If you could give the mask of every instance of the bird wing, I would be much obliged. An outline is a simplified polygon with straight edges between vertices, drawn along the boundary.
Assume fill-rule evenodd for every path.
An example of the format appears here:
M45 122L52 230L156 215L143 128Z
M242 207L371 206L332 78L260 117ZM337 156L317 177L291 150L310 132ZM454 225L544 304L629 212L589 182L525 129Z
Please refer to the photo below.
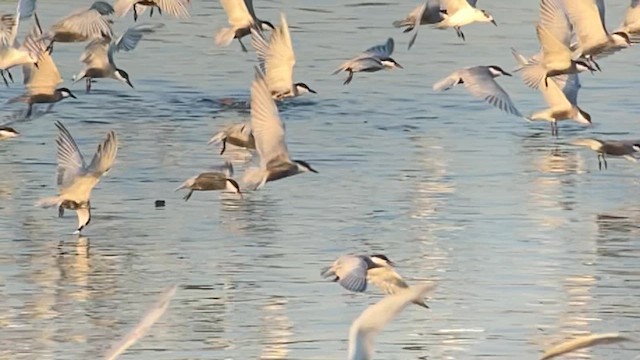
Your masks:
M79 10L62 19L52 26L52 31L61 31L78 33L87 38L92 39L107 37L113 37L111 25L107 19L101 15L99 11L94 9Z
M367 272L368 266L365 260L361 256L347 255L343 255L335 261L331 268L338 278L338 283L346 289L355 292L362 292L366 290L367 286Z
M130 10L139 0L116 0L113 6L115 12L118 17L122 17L126 15Z
M80 61L86 65L86 68L98 68L102 69L109 66L109 59L108 50L110 46L111 42L108 38L103 38L101 39L96 39L88 43L80 57Z
M441 0L442 9L446 9L447 12L449 16L450 16L462 9L470 6L475 7L475 1L473 5L469 1L465 0Z
M371 47L363 52L359 57L368 57L387 58L391 55L394 49L394 42L393 38L388 38L385 44L378 45Z
M291 90L293 82L293 68L295 64L295 57L293 49L288 25L284 14L281 14L281 21L280 26L273 30L270 41L269 48L265 61L266 73L266 79L271 91L284 92Z
M580 49L578 51L582 52L584 50L604 43L608 40L607 35L601 20L599 11L597 6L595 0L584 0L580 1L570 0L561 0L564 8L574 27L578 40Z
M269 54L269 43L265 37L263 32L255 27L251 27L251 43L256 51L256 55L258 59L259 65L260 70L264 73L266 73L266 61Z
M568 46L555 37L553 33L543 26L539 24L536 28L537 33L543 52L543 63L547 69L555 69L562 70L571 66L571 58L572 54Z
M463 72L462 78L466 88L472 95L483 99L488 103L497 108L508 113L518 116L522 116L515 106L507 93L495 80L490 74L486 68L482 67L475 67Z
M14 15L10 14L3 14L0 18L0 48L10 48L14 46L19 21Z
M248 9L246 5L244 0L220 0L222 6L227 14L229 24L235 28L242 28L250 25L255 21Z
M63 82L57 67L49 53L45 50L40 56L37 63L37 67L31 64L26 65L23 69L25 73L24 81L26 87L31 94L53 94L58 85Z
M433 85L433 90L436 91L444 91L448 90L454 86L458 84L461 78L460 73L459 71L455 71L446 77L440 80Z
M85 161L75 141L70 133L67 129L61 122L57 121L55 124L59 131L59 134L56 140L57 146L57 184L61 191L62 190L73 184L76 178L83 175L87 172Z
M364 69L374 68L376 67L381 68L385 67L382 64L380 59L376 57L364 57L358 56L343 63L338 69L333 72L334 75L346 69L350 69L354 72L360 71Z
M144 316L129 333L116 343L110 349L104 357L104 360L114 360L127 349L145 335L153 325L166 311L177 290L177 285L173 285L164 291L157 302L152 306Z
M547 360L580 349L596 345L603 344L617 343L618 342L632 340L627 337L623 336L618 333L604 333L602 334L594 334L584 335L568 341L556 345L546 350L540 360Z
M17 16L20 20L28 18L32 16L35 10L36 4L36 0L19 0L17 5L16 14Z
M393 268L387 267L380 267L369 269L367 273L367 280L371 283L378 287L383 293L388 294L394 294L400 289L408 288L407 284L402 278Z
M524 83L529 87L536 89L542 84L543 85L545 78L547 74L547 68L540 62L529 62L523 66L520 70L520 74Z
M160 28L164 26L163 24L139 24L128 28L115 42L115 49L118 51L130 51L136 48L143 35L155 32L155 30Z
M577 106L578 93L581 87L581 85L578 74L568 74L554 77L553 79L562 91L570 103Z
M189 17L189 11L187 7L189 0L154 0L155 3L162 11L175 17L184 19Z
M254 20L257 18L255 14L255 11L253 5L253 0L244 0L245 5L249 13Z
M290 161L285 139L285 130L284 125L279 116L277 108L263 74L256 67L256 76L251 88L251 128L255 139L257 151L260 157L262 167L266 168L267 164L274 160L288 162Z
M116 135L114 131L110 131L103 143L98 145L96 152L91 162L87 168L87 171L93 174L98 178L102 175L110 170L115 160L118 149L118 143Z
M547 85L541 84L538 89L542 94L546 103L550 108L559 111L572 109L572 105L567 98L559 86L552 77L547 83Z
M540 4L540 16L539 25L543 27L550 32L553 36L555 38L563 44L568 47L570 43L572 32L571 25L563 9L558 2L559 0L542 0Z
M348 360L371 360L373 353L373 347L375 338L379 332L403 310L412 302L423 298L426 294L434 288L434 284L421 284L401 291L396 294L387 296L375 304L365 309L362 313L352 324L349 331L349 337Z

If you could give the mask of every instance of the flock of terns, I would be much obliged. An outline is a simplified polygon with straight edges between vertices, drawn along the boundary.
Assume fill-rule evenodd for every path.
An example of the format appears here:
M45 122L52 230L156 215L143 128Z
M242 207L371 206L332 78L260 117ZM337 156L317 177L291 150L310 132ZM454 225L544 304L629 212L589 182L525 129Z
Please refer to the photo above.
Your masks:
M432 85L435 91L445 91L461 83L473 95L507 113L533 121L541 120L550 122L553 136L558 134L557 122L569 119L585 125L591 124L592 117L578 106L579 73L602 71L597 60L629 47L640 38L640 0L633 0L621 27L611 33L604 24L604 0L540 0L540 20L536 27L541 51L528 58L513 49L518 71L526 85L541 92L549 107L524 117L495 78L512 75L496 65L471 67L458 70ZM19 0L15 14L0 15L0 73L6 85L15 80L11 69L22 66L25 94L8 101L27 103L25 118L32 116L34 105L48 104L47 113L55 103L74 95L68 88L60 87L62 79L51 56L56 43L88 42L80 58L85 67L73 78L74 83L85 79L85 91L90 93L94 79L111 78L133 87L128 73L115 65L114 57L119 51L132 51L144 36L161 28L162 24L136 24L118 36L112 31L113 15L121 17L133 12L134 21L145 11L181 18L189 17L190 0L116 0L113 6L101 0L62 18L44 32L36 12L36 0ZM219 168L199 174L183 182L176 190L187 189L186 202L195 191L226 190L242 196L242 191L260 189L268 182L315 170L307 161L291 158L285 142L285 127L279 115L277 102L315 92L309 85L293 80L295 57L286 16L282 14L278 26L257 17L251 0L219 0L227 14L230 26L219 30L214 36L217 46L226 46L237 39L243 51L248 51L241 39L249 35L258 59L251 91L251 121L244 123L229 125L214 135L209 142L222 145L221 155L229 145L256 151L260 165L246 169L240 181L233 179L233 165L228 162ZM384 254L370 255L344 255L322 271L322 276L338 283L349 291L364 292L371 282L388 296L364 311L352 325L349 335L349 359L360 360L372 358L374 336L411 302L428 309L423 297L433 288L433 284L408 285L395 270L394 265ZM78 218L77 234L91 221L90 196L93 188L112 167L119 151L116 132L110 131L89 162L85 160L69 130L57 120L57 182L59 195L38 200L37 206L57 208L61 218L65 210L75 210ZM477 8L474 0L429 0L416 8L405 19L392 22L394 26L411 33L408 48L414 46L420 25L431 25L438 29L453 28L460 39L466 39L461 27L474 22L497 22L485 11ZM392 56L395 41L390 37L386 43L372 47L343 63L334 73L347 72L346 85L352 81L355 73L403 68ZM636 162L640 141L620 140L576 139L574 144L588 147L597 152L600 165L607 167L606 156L620 156ZM144 334L166 309L176 290L175 286L168 290L134 330L111 350L106 359L114 359ZM542 358L548 359L576 349L597 344L628 340L617 333L581 337L548 350ZM22 43L16 39L20 23L33 17L33 23ZM0 140L9 139L19 134L5 123L0 129Z

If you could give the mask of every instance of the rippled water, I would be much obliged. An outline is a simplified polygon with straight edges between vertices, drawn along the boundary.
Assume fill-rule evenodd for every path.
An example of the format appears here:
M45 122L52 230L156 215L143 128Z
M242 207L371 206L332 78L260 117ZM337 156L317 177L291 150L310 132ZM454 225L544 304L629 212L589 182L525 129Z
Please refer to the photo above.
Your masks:
M596 155L568 145L571 139L584 136L634 138L640 134L637 94L637 48L601 61L604 72L582 77L581 105L593 116L595 126L588 129L561 123L559 138L552 138L547 124L530 124L495 110L460 89L434 95L430 85L456 68L484 64L513 67L509 47L531 53L537 50L534 27L538 11L536 1L480 1L480 5L493 14L500 26L474 25L466 28L467 43L460 42L452 31L435 31L422 26L415 48L406 52L408 38L389 25L415 7L414 2L256 1L258 15L276 22L281 9L287 12L297 55L295 77L319 92L281 105L290 150L295 157L309 161L319 172L275 182L241 200L230 194L196 193L187 204L172 190L185 179L223 160L206 141L222 125L248 119L248 111L221 106L220 99L248 99L255 55L241 53L237 42L224 49L214 47L213 32L227 21L217 2L193 0L193 17L184 23L163 17L166 27L140 44L136 52L117 54L117 64L130 73L135 90L110 80L99 80L92 95L83 95L83 83L73 86L79 98L58 104L54 113L15 125L23 137L0 143L0 359L96 359L137 321L163 288L172 283L182 284L165 317L122 359L345 359L349 324L368 305L381 298L376 294L353 294L320 279L319 270L341 253L384 253L400 265L399 271L411 281L434 280L439 285L430 302L431 311L411 306L378 337L376 359L535 359L546 346L578 333L616 331L637 336L640 292L640 218L638 165L611 159L608 171L598 171ZM88 158L109 129L117 131L121 143L116 165L92 193L93 219L81 238L70 235L77 223L72 213L59 220L55 211L33 208L36 199L55 194L55 120L64 121ZM356 75L351 86L341 86L343 77L328 75L341 61L390 36L396 37L396 59L405 70ZM543 99L515 78L499 78L524 114L543 107ZM67 85L81 67L78 60L83 45L58 44L54 56ZM628 343L585 350L572 358L631 359L639 353L640 345ZM42 22L47 25L74 9L73 1L53 0L39 4ZM628 1L608 2L609 27L618 25ZM1 90L5 99L22 92L20 85ZM156 199L167 200L166 208L154 209ZM1 3L4 12L13 9L13 1ZM117 24L118 32L131 25L129 20ZM5 117L18 107L4 107ZM235 161L240 174L245 165Z

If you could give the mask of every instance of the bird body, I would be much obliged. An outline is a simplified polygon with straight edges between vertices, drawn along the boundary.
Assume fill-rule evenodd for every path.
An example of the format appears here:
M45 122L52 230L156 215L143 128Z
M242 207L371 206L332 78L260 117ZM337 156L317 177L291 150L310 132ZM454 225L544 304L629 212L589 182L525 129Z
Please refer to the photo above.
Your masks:
M76 232L77 234L91 221L90 204L91 192L102 176L110 170L115 160L118 144L115 132L109 132L105 140L99 145L91 162L87 165L74 139L64 125L60 122L55 123L60 133L56 141L57 145L57 183L59 191L58 196L41 199L37 205L45 208L55 206L59 207L59 217L63 214L65 209L76 210L78 218L78 226Z
M427 2L416 7L412 11L405 19L394 21L393 26L397 28L405 28L403 32L413 32L408 45L408 49L411 49L417 37L418 32L418 28L420 25L433 24L437 24L449 17L440 10L440 0L428 0Z
M251 127L260 161L260 168L252 167L247 169L243 176L243 187L255 190L261 188L266 182L273 181L305 172L318 172L305 161L291 159L285 142L285 130L284 125L279 116L277 108L267 84L266 80L260 70L256 68L256 76L251 89Z
M152 16L154 9L157 9L161 16L163 12L164 12L176 18L184 19L189 17L188 5L190 4L190 0L116 0L113 7L115 12L118 17L124 17L131 9L133 12L134 21L137 21L139 15L145 11L147 7L151 8L150 16Z
M323 268L321 274L325 278L331 278L346 289L355 292L364 292L367 288L368 283L372 283L380 289L384 294L393 294L401 290L410 287L395 270L393 264L385 255L380 254L370 255L343 255L333 262L331 266ZM429 307L421 299L414 302L418 305L427 308Z
M212 172L212 171L200 173L200 174L189 179L182 183L175 191L181 190L186 188L190 190L184 198L185 201L188 201L194 191L202 191L225 190L238 194L242 197L239 185L236 181L231 178L233 175L233 167L230 162L226 162L219 171Z
M251 28L256 27L261 30L276 29L270 22L259 19L255 13L252 0L219 0L226 13L231 27L219 29L215 36L215 42L217 46L226 47L236 38L239 42L243 51L248 52L241 40L243 37L251 34Z
M217 133L209 140L208 144L213 144L222 143L222 148L220 154L221 155L225 153L227 143L228 144L248 149L255 149L255 139L252 133L250 123L246 122L227 126Z
M598 154L599 168L601 171L603 163L606 170L608 166L606 160L606 156L622 157L632 162L639 162L636 153L640 152L640 140L602 140L590 138L591 139L578 139L573 141L572 144L574 145L587 147L594 151Z
M293 69L296 61L288 25L284 14L281 14L281 20L280 25L273 30L269 42L264 37L257 29L251 27L252 37L252 44L256 51L260 63L260 67L264 74L268 85L274 99L279 100L291 97L296 97L308 92L317 93L304 83L293 83Z
M343 71L350 73L343 85L349 84L353 78L353 74L357 72L376 72L383 69L404 68L390 57L394 49L394 42L393 38L389 38L385 44L373 46L355 57L343 63L338 69L333 72L333 75Z
M463 40L465 40L465 36L461 29L462 26L468 25L474 22L490 22L496 26L497 24L491 15L484 11L475 7L478 0L441 0L441 5L446 11L446 17L440 22L435 25L436 28L441 29L454 28L458 36Z

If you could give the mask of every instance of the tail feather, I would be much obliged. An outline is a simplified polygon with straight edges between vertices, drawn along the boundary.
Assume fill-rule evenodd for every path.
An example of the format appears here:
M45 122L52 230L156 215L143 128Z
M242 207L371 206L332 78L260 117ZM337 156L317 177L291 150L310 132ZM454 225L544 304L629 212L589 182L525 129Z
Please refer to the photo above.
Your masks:
M56 197L51 197L43 198L37 201L35 205L35 206L44 208L57 207L62 203L63 199L58 196L54 196Z
M253 190L257 190L263 187L267 180L268 174L265 170L260 168L253 167L247 169L244 174L242 180L242 184L243 182L242 188Z
M460 77L455 74L453 74L440 80L433 85L433 90L436 91L444 91L448 90L454 86L459 82L459 78Z
M223 130L222 130L213 135L214 136L210 139L208 143L209 145L213 144L217 144L221 142L225 139L227 135L225 131Z
M414 22L407 18L407 19L400 20L394 21L392 25L397 28L399 28L411 25L414 24L412 23Z
M216 33L215 38L215 42L217 46L224 47L228 46L233 40L235 37L235 30L232 28L222 28Z
M176 191L183 189L188 188L194 185L196 177L192 177L183 182L180 186L173 190Z

